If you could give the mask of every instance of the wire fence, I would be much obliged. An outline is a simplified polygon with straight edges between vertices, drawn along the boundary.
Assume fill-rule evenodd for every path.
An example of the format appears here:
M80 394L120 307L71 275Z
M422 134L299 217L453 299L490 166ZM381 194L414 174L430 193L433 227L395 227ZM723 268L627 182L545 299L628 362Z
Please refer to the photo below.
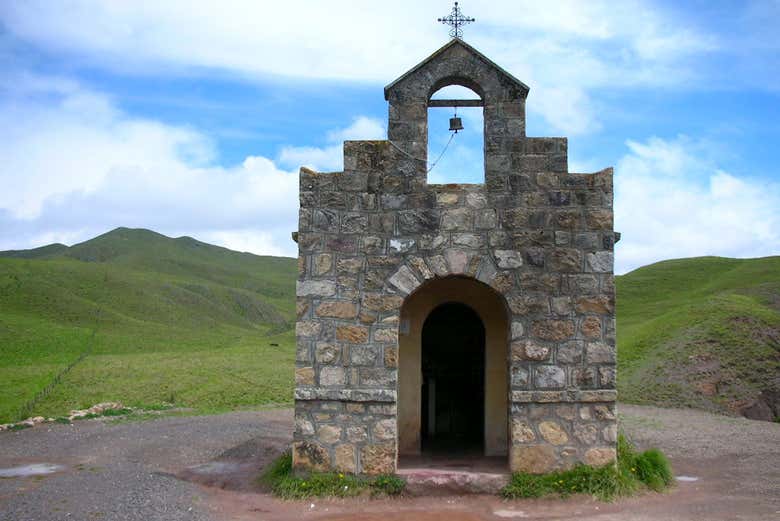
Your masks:
M35 407L39 402L51 394L54 389L70 371L92 353L95 343L95 339L102 310L98 309L96 315L96 324L90 336L87 341L84 351L74 360L64 368L58 372L48 384L20 407L18 415L19 421L29 418L32 414Z

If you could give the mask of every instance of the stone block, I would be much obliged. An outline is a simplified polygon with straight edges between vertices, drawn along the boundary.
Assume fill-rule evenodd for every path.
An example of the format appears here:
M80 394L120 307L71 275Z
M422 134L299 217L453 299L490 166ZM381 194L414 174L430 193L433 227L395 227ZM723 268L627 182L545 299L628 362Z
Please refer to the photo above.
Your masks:
M368 341L369 333L368 327L355 325L350 325L348 326L338 326L336 329L336 336L337 340L354 344L365 343Z
M394 344L398 342L398 335L397 328L377 328L374 330L373 339L374 341L380 343L389 343Z
M339 441L341 437L342 432L342 428L337 425L328 425L320 425L317 430L317 437L320 442L327 445L331 445Z
M513 250L495 250L494 253L498 267L505 269L512 269L521 267L523 264L522 256L520 252Z
M363 385L373 387L379 387L394 388L397 380L396 370L385 368L360 368L359 372L360 384Z
M350 364L354 366L375 366L379 357L380 351L377 346L369 345L371 346L353 346L349 348Z
M597 317L587 317L583 319L580 325L580 331L583 337L590 339L599 338L601 337L601 320Z
M588 342L586 345L586 363L590 364L607 363L615 363L615 348L603 342Z
M547 346L532 340L521 340L519 341L513 341L510 346L511 357L513 361L519 361L528 360L539 361L548 360L550 353L550 348Z
M449 266L449 270L450 274L465 274L469 262L470 256L468 253L462 250L454 249L450 249L445 252L445 257Z
M565 273L576 273L582 271L582 254L580 250L568 248L556 248L550 253L549 268L553 271Z
M387 474L395 473L396 453L394 444L385 443L383 444L371 444L363 446L360 453L360 461L363 473L370 475Z
M384 419L386 420L381 420L375 423L372 429L372 437L375 442L379 442L395 440L397 435L396 426L396 421L393 419Z
M387 346L384 350L384 363L385 367L390 368L398 368L398 348L394 346Z
M410 268L404 265L400 267L398 271L390 277L389 282L404 294L411 294L420 284L420 282Z
M363 308L371 311L380 312L386 312L399 309L403 303L403 299L397 295L373 293L364 293L363 298L361 303Z
M519 443L523 444L532 442L536 440L536 436L531 426L527 422L517 419L512 419L511 435L512 443Z
M592 448L585 452L585 463L594 467L602 467L608 464L614 463L616 459L616 452L615 448L609 447L605 447L601 448Z
M510 328L511 334L511 340L515 340L521 338L524 334L524 327L522 322L518 321L513 321Z
M481 235L470 233L456 233L452 235L452 244L456 246L474 249L480 248L483 244L483 238Z
M601 252L589 253L586 256L586 271L598 273L610 273L613 271L614 255L612 251L599 251Z
M341 348L334 344L326 342L318 342L315 347L315 357L318 363L328 365L333 364L338 361L341 352Z
M583 358L584 348L583 342L575 340L559 344L557 348L556 361L560 364L577 364L581 362Z
M292 447L293 463L293 467L297 469L301 469L309 471L324 472L330 470L330 458L327 450L320 445L309 441L294 442Z
M575 422L573 429L575 438L581 443L585 445L592 446L598 440L598 430L594 425Z
M318 305L315 311L315 314L320 317L336 318L343 319L352 319L357 317L358 311L357 305L355 303L347 301L324 301Z
M313 436L315 432L314 428L313 423L304 417L296 416L295 421L295 434L299 436Z
M314 378L315 372L313 367L299 367L295 369L295 381L296 385L309 386L314 386Z
M555 365L544 365L540 366L536 366L534 370L534 382L536 387L542 389L559 389L565 387L566 383L566 373L564 369Z
M441 229L447 231L469 231L472 229L473 213L469 208L457 208L459 209L446 210L442 212Z
M343 386L346 382L346 373L344 367L332 366L323 366L320 370L319 382L321 386L327 387L330 386Z
M539 424L539 430L540 434L544 440L554 445L562 445L568 442L569 438L564 428L556 422L552 421L544 421Z
M574 333L574 322L570 320L539 320L532 323L532 335L543 340L558 341L565 340L572 337Z
M361 425L347 427L346 432L346 436L349 441L353 443L360 443L364 442L368 440L368 432L366 427Z
M552 446L545 444L546 445L516 446L511 447L510 466L512 472L524 472L534 474L542 474L547 473L557 468L557 460L555 450Z
M353 275L362 271L364 266L364 259L361 257L345 257L341 256L338 260L336 264L337 273Z
M334 281L326 280L305 280L301 281L297 281L296 296L301 297L330 297L335 295L336 291L336 284Z
M350 444L339 444L334 451L334 466L337 471L353 474L357 472L356 461L356 456L355 447Z
M492 230L496 228L498 223L496 210L492 209L488 209L475 212L475 229L480 230Z
M582 297L577 299L576 304L576 309L578 313L593 313L603 315L612 314L614 311L614 299L608 296L598 295L599 296Z
M436 193L436 204L444 206L453 206L458 204L459 198L458 193L448 192L442 193Z

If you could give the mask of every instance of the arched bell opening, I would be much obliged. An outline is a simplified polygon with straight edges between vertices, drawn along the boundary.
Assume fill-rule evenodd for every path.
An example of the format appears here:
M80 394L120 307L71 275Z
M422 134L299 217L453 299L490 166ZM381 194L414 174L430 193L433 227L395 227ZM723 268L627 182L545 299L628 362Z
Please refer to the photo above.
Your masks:
M428 99L427 124L428 131L427 148L428 166L429 170L427 180L429 184L477 184L484 183L485 174L484 143L484 104L479 86L472 82L461 78L448 78L437 83Z
M402 306L399 343L398 398L399 465L409 466L423 458L442 459L472 458L490 459L495 464L505 466L508 449L508 316L504 298L490 287L473 278L454 276L428 281L407 298Z

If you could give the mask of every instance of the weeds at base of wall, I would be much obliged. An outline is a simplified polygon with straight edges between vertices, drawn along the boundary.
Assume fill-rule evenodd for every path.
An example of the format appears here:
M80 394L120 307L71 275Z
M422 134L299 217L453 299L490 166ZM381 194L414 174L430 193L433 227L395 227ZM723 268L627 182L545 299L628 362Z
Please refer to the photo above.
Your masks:
M651 449L638 454L622 434L618 440L617 465L611 464L597 468L585 465L579 465L570 470L538 475L523 473L514 473L510 482L501 492L502 497L510 499L533 498L549 495L556 495L563 497L582 493L591 495L603 501L611 501L619 497L628 496L644 488L659 492L671 486L674 482L672 471L667 459L659 449Z
M351 497L364 495L377 496L397 496L404 490L406 483L403 479L393 475L381 475L374 477L361 477L349 474L339 473L310 473L305 476L294 476L292 468L292 459L291 452L287 451L270 465L259 478L260 483L270 488L274 495L283 499L302 499L314 497Z

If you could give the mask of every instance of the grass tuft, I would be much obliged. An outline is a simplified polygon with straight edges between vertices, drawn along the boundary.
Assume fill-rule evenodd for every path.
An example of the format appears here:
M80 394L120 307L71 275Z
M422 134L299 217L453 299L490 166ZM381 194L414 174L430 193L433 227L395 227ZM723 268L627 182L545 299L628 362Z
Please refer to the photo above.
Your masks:
M102 416L112 417L121 416L127 415L132 413L134 411L130 408L121 408L117 409L108 409L102 412Z
M658 449L653 449L637 454L622 434L618 441L618 458L617 465L611 464L598 468L580 464L570 470L538 475L519 472L512 475L511 481L501 492L502 496L509 499L534 498L550 495L557 495L561 497L567 497L573 494L588 494L604 501L611 501L619 497L624 497L632 494L644 486L655 491L660 491L673 484L673 475L667 459Z
M363 477L342 473L310 473L306 475L298 476L293 474L291 453L287 450L269 466L260 477L259 481L269 487L276 496L285 499L302 499L314 497L349 497L367 494L373 496L380 495L397 496L404 490L406 484L404 480L394 475L382 475L374 477Z

